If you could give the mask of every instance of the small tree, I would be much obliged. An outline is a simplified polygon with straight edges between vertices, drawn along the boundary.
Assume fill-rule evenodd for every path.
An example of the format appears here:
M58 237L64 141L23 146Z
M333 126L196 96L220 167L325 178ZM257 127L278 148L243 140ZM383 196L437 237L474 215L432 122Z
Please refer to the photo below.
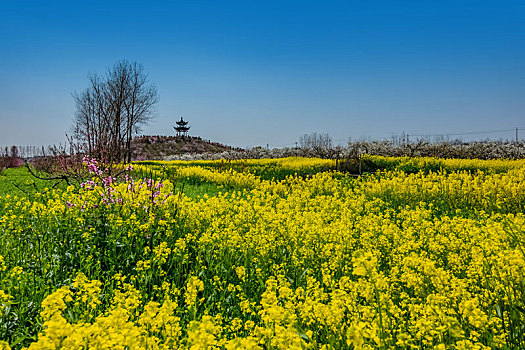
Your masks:
M12 145L14 146L11 146L10 152L10 156L14 158L19 157L19 150L17 146L16 145Z

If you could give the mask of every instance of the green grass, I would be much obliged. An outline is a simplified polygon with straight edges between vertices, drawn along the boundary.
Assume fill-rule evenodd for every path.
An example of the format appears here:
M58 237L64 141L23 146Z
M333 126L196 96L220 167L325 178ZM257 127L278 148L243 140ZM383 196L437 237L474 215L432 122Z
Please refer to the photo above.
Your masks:
M192 198L201 197L205 194L208 196L214 196L228 189L226 188L217 186L216 184L203 182L195 183L191 183L188 181L181 181L176 184L175 188L177 192L181 191L187 196Z
M41 192L48 188L52 187L56 181L40 180L31 175L25 167L16 168L6 169L0 173L0 195L26 196L32 196L37 192Z

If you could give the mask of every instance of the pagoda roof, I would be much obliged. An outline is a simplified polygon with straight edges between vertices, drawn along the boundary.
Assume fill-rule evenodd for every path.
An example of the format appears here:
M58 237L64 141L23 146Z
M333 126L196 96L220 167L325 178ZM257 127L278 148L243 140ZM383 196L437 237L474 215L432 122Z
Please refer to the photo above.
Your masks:
M180 117L182 118L178 121L176 121L176 124L179 125L184 125L188 124L188 122L183 120L183 117Z

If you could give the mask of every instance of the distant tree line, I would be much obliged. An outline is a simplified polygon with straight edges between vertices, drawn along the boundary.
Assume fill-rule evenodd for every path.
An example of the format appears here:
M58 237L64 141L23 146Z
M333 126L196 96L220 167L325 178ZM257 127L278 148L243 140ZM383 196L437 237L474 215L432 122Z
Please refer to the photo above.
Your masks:
M0 157L14 157L27 158L31 158L39 156L42 156L42 147L32 146L18 146L14 145L9 147L5 146L4 148L0 148Z
M75 140L82 144L89 155L108 163L123 161L131 162L131 142L134 134L138 133L144 125L152 120L158 100L158 94L155 86L149 82L142 65L136 62L129 62L124 60L117 63L102 76L94 73L88 75L89 87L79 93L75 92L73 95L76 107L75 112L73 130Z

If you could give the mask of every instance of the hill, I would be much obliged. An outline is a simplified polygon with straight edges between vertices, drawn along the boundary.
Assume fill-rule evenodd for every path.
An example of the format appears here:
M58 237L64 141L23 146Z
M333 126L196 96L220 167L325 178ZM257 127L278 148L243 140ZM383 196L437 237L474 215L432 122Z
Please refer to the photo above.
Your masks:
M241 149L232 147L216 142L212 142L208 140L204 140L200 137L184 136L158 136L140 136L133 139L131 147L133 160L147 160L162 159L169 156L186 154L219 153L234 150L240 151Z

